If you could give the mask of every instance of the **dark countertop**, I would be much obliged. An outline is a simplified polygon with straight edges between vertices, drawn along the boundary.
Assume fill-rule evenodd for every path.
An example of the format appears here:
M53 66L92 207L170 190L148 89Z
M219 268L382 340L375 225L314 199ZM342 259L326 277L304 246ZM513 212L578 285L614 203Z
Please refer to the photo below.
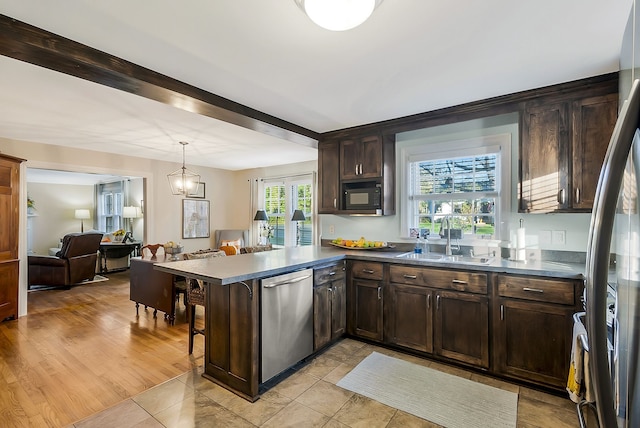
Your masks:
M334 247L320 246L305 246L303 247L288 247L271 251L215 258L156 263L155 269L173 274L187 276L213 283L224 285L242 281L265 278L340 260L346 257L350 259L442 268L456 269L551 277L555 278L584 279L585 264L545 261L529 263L514 262L496 257L492 263L484 265L450 262L415 260L396 257L404 252L385 250L346 250Z

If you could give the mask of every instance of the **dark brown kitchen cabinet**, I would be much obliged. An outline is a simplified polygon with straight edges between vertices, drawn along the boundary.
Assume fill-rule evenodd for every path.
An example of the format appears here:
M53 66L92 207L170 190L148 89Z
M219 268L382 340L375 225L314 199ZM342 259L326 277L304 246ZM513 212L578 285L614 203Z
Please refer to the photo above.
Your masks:
M401 284L390 282L389 287L389 309L385 318L385 327L388 331L388 343L428 353L433 353L433 290L423 286Z
M19 190L20 186L19 179L20 165L24 160L0 154L0 321L18 318L18 289L19 267L18 251L19 219Z
M327 266L314 268L314 350L318 350L331 343L336 340L344 334L346 329L346 298L345 275L345 264L343 260L341 262Z
M448 291L437 291L435 295L435 321L434 325L435 333L434 354L483 368L489 368L490 359L489 354L489 306L487 297L472 294Z
M205 343L204 376L220 382L238 394L254 402L258 397L259 374L258 370L259 356L259 280L253 280L225 285L205 284L206 290L206 336L209 340Z
M558 97L537 99L526 104L523 113L520 145L519 212L587 212L591 210L598 178L617 115L617 88L607 81L606 86L593 88L577 93L564 94Z
M341 179L353 179L380 178L383 174L383 145L381 136L377 135L347 139L340 141L340 173Z
M481 273L398 265L391 265L389 269L389 300L385 312L385 329L388 342L398 345L484 368L489 368L489 307L487 293L487 274Z
M581 281L542 278L508 275L499 275L497 297L494 307L494 333L493 354L495 370L499 374L558 388L565 388L568 375L572 332L572 314L579 309L578 296L581 292Z
M348 295L349 315L347 319L347 330L352 335L379 341L383 341L383 293L384 265L380 263L353 261L348 264Z
M323 214L331 214L335 213L339 210L340 192L339 170L338 170L340 155L340 148L338 140L324 142L318 146L318 177L319 189L318 213Z

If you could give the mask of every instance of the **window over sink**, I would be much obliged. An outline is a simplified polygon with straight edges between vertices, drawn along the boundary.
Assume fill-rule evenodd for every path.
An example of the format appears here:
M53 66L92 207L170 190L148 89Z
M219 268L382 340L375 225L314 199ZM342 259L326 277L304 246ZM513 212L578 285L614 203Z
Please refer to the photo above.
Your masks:
M410 229L420 229L422 234L436 235L448 228L462 230L462 239L500 239L501 210L509 210L508 202L510 183L510 135L504 134L435 144L427 144L404 148L402 159L406 185L402 187L401 195L403 234L408 237Z

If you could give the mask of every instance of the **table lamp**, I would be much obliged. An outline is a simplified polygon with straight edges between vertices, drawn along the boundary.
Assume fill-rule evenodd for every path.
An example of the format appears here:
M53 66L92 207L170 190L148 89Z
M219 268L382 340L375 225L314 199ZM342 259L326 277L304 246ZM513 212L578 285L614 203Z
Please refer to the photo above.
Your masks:
M132 235L133 231L133 219L138 217L138 212L136 207L132 206L127 206L123 207L122 217L129 220L129 230Z
M90 219L90 210L88 209L77 209L76 208L74 217L77 219L81 219L81 230L82 234L84 232L83 227L83 220L86 219Z
M295 210L292 217L291 221L296 221L296 245L297 247L300 243L299 244L300 238L300 226L299 222L301 221L305 221L306 219L303 212L300 210Z
M264 222L268 222L268 216L265 210L257 210L255 215L254 217L254 221L259 221L260 223L260 229L259 244L261 245L265 244L266 237L263 236L263 233L266 228Z

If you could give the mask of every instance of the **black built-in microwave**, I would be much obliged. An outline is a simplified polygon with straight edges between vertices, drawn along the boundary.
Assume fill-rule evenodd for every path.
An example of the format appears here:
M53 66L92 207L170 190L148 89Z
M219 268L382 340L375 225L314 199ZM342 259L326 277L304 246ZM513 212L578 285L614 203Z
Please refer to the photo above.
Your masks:
M380 184L376 184L373 186L346 188L344 190L344 194L345 210L376 210L381 208L381 189Z

